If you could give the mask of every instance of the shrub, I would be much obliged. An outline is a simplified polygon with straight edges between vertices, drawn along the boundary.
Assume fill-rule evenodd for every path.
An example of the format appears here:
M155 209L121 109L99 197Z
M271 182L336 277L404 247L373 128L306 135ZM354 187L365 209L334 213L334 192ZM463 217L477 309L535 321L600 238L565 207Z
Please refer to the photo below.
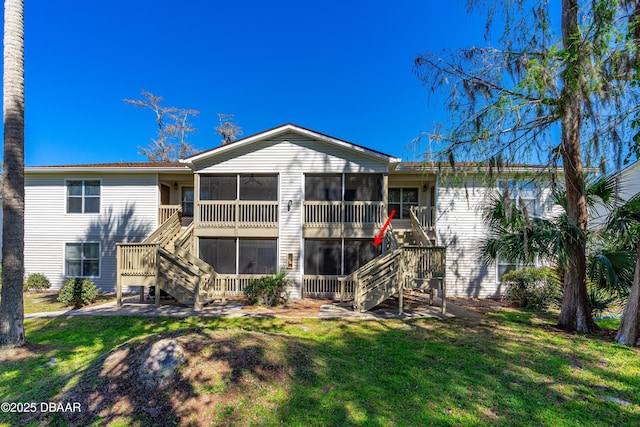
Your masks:
M249 284L245 287L244 292L248 302L248 304L253 305L257 303L263 304L269 306L275 306L287 300L286 288L291 282L285 278L287 273L286 271L282 271L274 275L251 280Z
M506 285L506 290L505 299L518 307L536 309L547 309L553 304L558 303L560 296L560 284L557 275L548 267L541 268L527 268L518 270L514 270L504 275L503 280Z
M37 292L41 292L45 289L49 289L51 285L48 279L44 274L40 273L31 273L28 277L24 284L23 289L25 291L32 290Z
M90 279L70 278L65 283L63 287L59 292L58 301L64 304L73 305L76 309L96 301L99 292L95 284Z

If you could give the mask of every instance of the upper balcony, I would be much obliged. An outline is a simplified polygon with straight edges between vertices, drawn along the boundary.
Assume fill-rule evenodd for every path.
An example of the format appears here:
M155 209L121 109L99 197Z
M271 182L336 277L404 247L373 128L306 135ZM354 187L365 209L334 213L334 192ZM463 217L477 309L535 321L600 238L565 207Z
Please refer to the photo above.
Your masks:
M278 175L246 174L233 174L231 175L202 175L196 177L197 196L194 212L194 233L198 236L214 236L218 237L249 236L277 237L279 229L278 179Z
M364 237L372 237L386 221L387 213L385 198L386 175L381 174L352 173L348 174L305 174L305 199L303 203L303 237L308 238L347 237L353 238Z
M311 231L311 229L317 229L324 230L330 234L331 230L339 229L342 230L365 230L369 231L383 224L386 220L387 214L384 202L380 201L304 201L304 220L305 236L310 238L309 234L324 234L320 231Z

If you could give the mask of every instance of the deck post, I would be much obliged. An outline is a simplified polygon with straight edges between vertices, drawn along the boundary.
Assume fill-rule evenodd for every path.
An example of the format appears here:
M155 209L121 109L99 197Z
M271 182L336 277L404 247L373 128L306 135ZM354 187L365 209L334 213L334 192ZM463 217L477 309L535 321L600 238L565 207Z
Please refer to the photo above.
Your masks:
M357 269L356 271L352 273L352 277L354 289L354 298L353 305L355 311L357 304L360 304L360 300L361 298L359 285Z
M340 284L340 302L343 303L344 301L345 287L345 283L346 277L338 277L338 280Z
M200 299L200 288L201 276L198 276L197 279L194 289L194 310L199 311L202 309L202 302Z
M446 252L443 251L442 258L443 271L442 274L442 314L446 314Z
M155 256L156 260L156 265L155 288L155 306L158 307L160 306L160 288L159 284L160 274L160 257L158 247L156 247L156 252Z
M405 278L405 264L404 260L407 255L408 249L402 247L401 250L400 255L393 261L395 269L395 278L398 284L398 305L399 303L398 312L399 317L403 314L403 294Z
M398 314L400 317L403 313L403 300L404 280L400 277L399 284L399 295L398 302L399 300Z
M116 260L117 268L116 289L117 307L122 307L122 278L121 280L122 270L121 272L122 267L121 252L120 245L117 245L117 253Z
M144 302L144 286L140 285L142 286L139 286L139 302L142 303Z

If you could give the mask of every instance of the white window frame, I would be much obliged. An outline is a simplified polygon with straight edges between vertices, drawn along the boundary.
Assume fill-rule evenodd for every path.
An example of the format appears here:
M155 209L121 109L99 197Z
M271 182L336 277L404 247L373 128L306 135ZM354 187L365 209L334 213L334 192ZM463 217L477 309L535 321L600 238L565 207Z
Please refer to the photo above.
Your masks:
M417 190L418 199L415 204L412 203L408 205L418 207L420 206L420 187L405 186L401 187L389 187L387 191L387 205L389 206L393 204L399 204L399 210L394 217L394 219L404 219L408 221L409 217L403 217L402 214L403 208L405 203L409 203L403 201L403 194L405 190ZM388 193L392 190L400 190L400 201L396 203L389 200ZM388 208L389 212L387 213L390 214L392 210Z
M496 189L502 194L506 188L509 190L510 201L517 203L521 200L523 201L525 205L532 206L532 210L528 209L528 213L531 217L537 215L540 207L539 196L539 188L535 181L529 180L518 180L502 179L497 181L496 185Z
M102 246L100 241L71 241L69 242L64 242L63 245L63 277L68 278L75 278L73 277L97 279L101 278L102 268ZM67 245L71 244L98 244L98 276L68 275L67 272ZM84 247L82 247L81 252L81 272L83 269L82 264L85 260L94 260L92 259L86 259L84 256Z
M65 178L65 196L65 213L72 215L96 215L100 214L101 210L103 193L103 183L101 178ZM95 181L99 182L98 207L98 212L85 212L85 199L88 197L92 198L96 198L96 196L87 196L85 193L85 185L86 181ZM70 196L72 197L81 198L82 202L82 208L80 212L69 212L69 182L82 182L82 194L79 196Z

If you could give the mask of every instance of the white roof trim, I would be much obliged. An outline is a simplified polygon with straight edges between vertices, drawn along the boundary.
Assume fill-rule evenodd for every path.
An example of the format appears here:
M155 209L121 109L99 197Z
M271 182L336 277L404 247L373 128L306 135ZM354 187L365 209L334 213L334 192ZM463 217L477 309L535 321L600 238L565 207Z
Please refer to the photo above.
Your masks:
M291 124L287 124L282 126L248 137L236 142L212 149L185 159L179 161L189 164L233 150L243 146L251 144L257 141L265 140L288 132L293 132L348 149L359 152L362 154L392 163L399 163L401 159L383 154L376 151L337 139Z
M72 172L91 173L163 173L178 173L193 172L186 164L184 168L170 167L90 167L76 166L66 167L62 166L56 167L25 167L25 173L44 173L63 174Z

